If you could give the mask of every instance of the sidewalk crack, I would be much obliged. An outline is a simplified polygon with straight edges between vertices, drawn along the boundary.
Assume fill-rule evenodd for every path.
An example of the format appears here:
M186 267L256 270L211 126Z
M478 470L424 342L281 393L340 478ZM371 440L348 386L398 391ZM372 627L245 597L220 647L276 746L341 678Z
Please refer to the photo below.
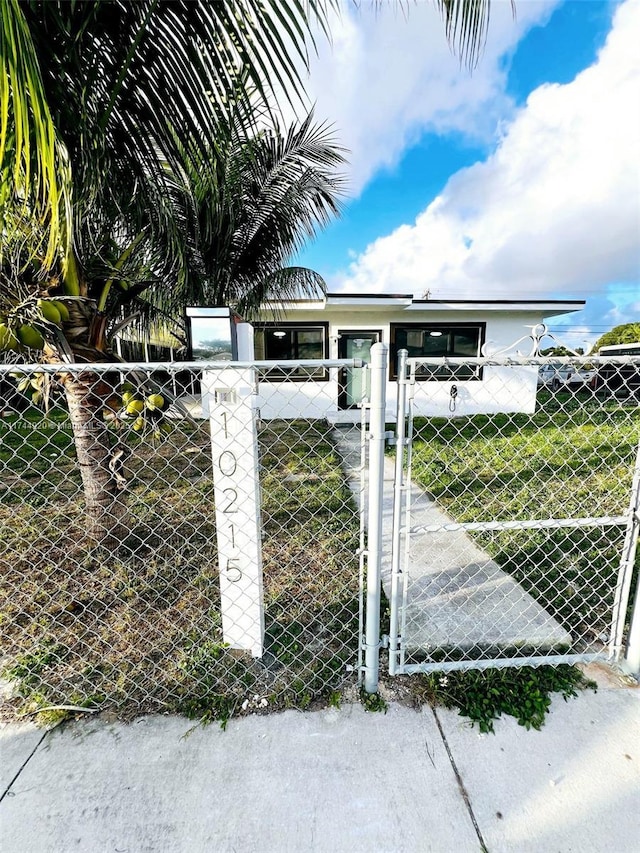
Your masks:
M470 799L467 791L458 769L443 729L435 708L431 707L432 712L457 782L459 789L480 844L481 853L489 853L488 849L473 811Z
M43 742L48 735L53 729L48 729L43 734L31 752L25 760L9 783L5 790L0 796L0 802L1 804L5 797L9 795L12 787Z

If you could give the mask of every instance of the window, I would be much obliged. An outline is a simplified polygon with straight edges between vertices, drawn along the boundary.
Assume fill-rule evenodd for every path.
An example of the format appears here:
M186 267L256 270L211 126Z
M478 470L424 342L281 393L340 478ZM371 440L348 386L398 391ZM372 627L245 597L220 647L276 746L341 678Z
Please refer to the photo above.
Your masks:
M480 348L484 340L485 324L428 324L391 324L391 371L393 380L397 377L397 352L405 348L411 358L474 357L480 356ZM461 380L481 379L481 371L477 365L436 366L426 365L418 366L416 370L416 379L445 381L454 379Z
M328 323L309 325L287 323L277 324L273 323L257 327L254 334L255 356L257 360L278 361L317 359L326 359L328 350ZM303 380L311 377L320 381L328 380L328 371L323 368L298 368L287 370L279 368L270 370L267 378L275 380L286 378Z

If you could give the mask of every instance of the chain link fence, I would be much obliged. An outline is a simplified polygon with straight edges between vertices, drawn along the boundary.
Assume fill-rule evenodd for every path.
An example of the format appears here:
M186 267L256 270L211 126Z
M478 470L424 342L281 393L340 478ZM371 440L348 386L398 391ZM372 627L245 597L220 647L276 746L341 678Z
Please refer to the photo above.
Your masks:
M0 547L1 706L4 717L50 708L111 709L123 718L154 712L179 712L200 718L225 719L233 714L293 706L302 708L356 683L361 626L362 521L325 413L335 404L334 388L341 365L331 362L236 367L216 364L0 366Z
M396 546L391 635L391 669L397 673L603 658L617 660L624 654L638 568L634 557L639 525L640 357L616 358L408 360L408 443L397 451L403 455L404 471L395 489L403 499L403 525ZM524 389L514 397L513 388Z
M391 674L621 657L627 644L637 572L636 548L640 502L640 359L526 359L410 361L408 427L399 422L393 525L386 526L382 476L366 485L367 407L351 412L336 410L342 386L371 393L360 362L327 362L0 366L0 566L1 714L7 718L48 709L109 709L126 719L142 713L178 712L205 719L325 702L364 678L377 690L378 616L388 637ZM363 572L374 564L364 533L366 505L380 515L382 584L391 608L374 595L365 631L363 615ZM340 431L331 422L345 419L357 426ZM384 406L381 399L380 443L384 444Z

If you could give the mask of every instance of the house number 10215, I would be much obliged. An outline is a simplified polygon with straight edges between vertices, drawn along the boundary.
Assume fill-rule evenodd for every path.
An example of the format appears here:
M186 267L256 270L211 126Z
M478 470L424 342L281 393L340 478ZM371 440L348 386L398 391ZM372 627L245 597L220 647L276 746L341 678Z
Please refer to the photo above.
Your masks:
M251 370L226 367L216 371L204 371L202 386L204 395L208 395L204 409L209 411L212 449L216 530L220 583L223 638L231 647L249 650L255 656L263 656L264 619L262 583L260 496L258 473L258 453L256 415L251 396L254 386Z

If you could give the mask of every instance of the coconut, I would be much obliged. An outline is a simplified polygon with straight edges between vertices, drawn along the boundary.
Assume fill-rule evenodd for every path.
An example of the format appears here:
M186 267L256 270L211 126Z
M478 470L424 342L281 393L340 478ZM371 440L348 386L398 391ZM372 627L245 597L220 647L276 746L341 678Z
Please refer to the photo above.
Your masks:
M19 346L19 341L9 327L4 323L0 323L0 351L17 350Z
M134 399L129 402L126 407L126 413L132 415L139 415L144 409L144 403L140 400L136 400Z
M17 337L21 344L29 348L39 350L43 349L44 345L44 339L40 332L32 326L24 324L19 327L17 333Z
M162 409L165 403L164 398L159 394L152 394L147 397L146 402L146 407L151 411Z
M61 314L54 303L43 299L38 299L37 306L45 320L46 320L58 326L61 326Z
M67 307L63 302L56 300L52 300L51 303L56 309L60 315L61 321L64 322L68 322L70 318L69 311Z

